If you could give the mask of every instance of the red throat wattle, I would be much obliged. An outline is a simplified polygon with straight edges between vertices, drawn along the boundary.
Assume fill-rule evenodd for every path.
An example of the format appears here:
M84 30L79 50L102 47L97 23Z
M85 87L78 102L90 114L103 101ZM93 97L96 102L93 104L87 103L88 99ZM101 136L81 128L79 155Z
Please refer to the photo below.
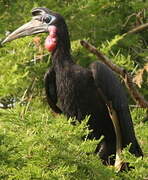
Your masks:
M57 27L53 25L51 25L50 27L49 25L48 31L49 29L49 34L46 39L45 42L45 48L50 52L51 52L56 48L57 44L57 38L56 34L57 30Z

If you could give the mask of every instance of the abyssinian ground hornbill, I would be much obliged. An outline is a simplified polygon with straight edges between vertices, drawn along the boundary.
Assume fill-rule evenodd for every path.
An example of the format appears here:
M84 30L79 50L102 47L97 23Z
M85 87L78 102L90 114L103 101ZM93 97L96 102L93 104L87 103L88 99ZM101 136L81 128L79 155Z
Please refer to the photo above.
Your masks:
M130 152L136 156L142 156L142 151L136 139L132 121L128 106L127 98L121 84L113 72L104 64L100 62L93 62L89 68L84 68L74 63L70 53L71 48L70 45L70 41L67 26L64 19L61 15L46 8L40 8L40 7L32 10L33 17L31 21L23 25L8 36L3 42L3 44L5 43L21 37L44 32L49 33L45 42L45 47L52 52L51 58L52 62L52 66L45 75L45 88L48 102L53 111L64 114L68 117L75 117L79 121L83 120L87 115L91 115L88 124L92 131L88 138L99 139L102 134L104 138L98 146L97 150L104 163L108 163L109 156L116 153L116 138L114 128L107 107L102 98L99 92L99 88L104 93L108 101L111 101L114 108L117 114L119 121L122 139L122 149L131 143ZM57 104L58 100L61 103L59 108Z

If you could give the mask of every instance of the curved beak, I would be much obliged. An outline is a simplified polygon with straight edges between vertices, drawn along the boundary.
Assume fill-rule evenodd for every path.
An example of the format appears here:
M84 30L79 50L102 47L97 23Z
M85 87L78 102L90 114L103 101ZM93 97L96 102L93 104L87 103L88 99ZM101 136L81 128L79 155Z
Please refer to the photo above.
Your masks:
M32 19L31 21L23 25L17 29L5 38L1 43L2 45L7 42L9 42L18 38L19 38L32 35L35 34L46 32L48 32L48 26L45 22L44 24L43 22L36 19Z

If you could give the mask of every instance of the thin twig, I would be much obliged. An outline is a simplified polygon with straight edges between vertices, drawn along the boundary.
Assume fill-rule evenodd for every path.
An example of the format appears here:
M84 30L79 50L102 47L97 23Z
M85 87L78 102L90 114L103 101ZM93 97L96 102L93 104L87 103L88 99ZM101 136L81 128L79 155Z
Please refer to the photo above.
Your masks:
M100 61L101 60L102 61L114 71L120 75L123 79L127 88L128 88L129 92L131 95L134 101L142 107L144 108L148 108L148 103L136 88L134 83L132 81L132 77L128 72L127 73L125 69L118 66L112 63L110 59L106 56L103 54L92 45L86 41L84 40L82 40L81 43L81 45L87 49L92 53L98 57ZM135 30L132 32L136 32L136 30ZM147 26L148 28L148 24L147 22Z
M126 26L132 17L135 16L136 20L140 26L140 24L144 24L144 21L143 21L145 18L145 14L146 8L143 9L136 14L137 13L132 13L132 14L128 16L126 21L123 25L123 27L127 27Z
M37 78L34 78L28 88L24 91L23 96L22 96L20 101L19 104L21 104L26 98L25 97L30 91L31 93L35 85L36 79Z
M30 60L25 63L27 63L36 62L42 60L43 57L49 56L49 53L46 54L40 55L37 56L37 57Z
M138 105L129 105L130 108L142 108Z
M126 22L121 26L125 27L128 23L130 19L134 16L136 16L135 12L134 14L133 12L132 14L128 16Z
M18 103L21 103L25 100L25 96L29 93L27 105L22 109L24 110L22 110L20 115L23 120L24 118L24 116L28 110L30 104L33 97L33 93L32 92L35 86L36 78L34 78L32 82L31 83L31 84L25 91L22 97L20 102ZM31 95L30 93L31 91Z

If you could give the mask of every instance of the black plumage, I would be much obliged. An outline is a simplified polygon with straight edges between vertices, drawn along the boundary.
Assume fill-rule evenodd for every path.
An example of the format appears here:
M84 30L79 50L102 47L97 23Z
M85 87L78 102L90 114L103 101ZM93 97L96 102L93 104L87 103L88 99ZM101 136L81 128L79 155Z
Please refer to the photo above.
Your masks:
M117 113L120 125L122 138L122 147L125 147L131 143L130 152L138 156L142 156L142 152L140 147L136 139L135 135L132 121L128 106L128 101L122 86L120 82L112 71L104 64L100 62L95 62L91 64L89 68L84 68L74 63L71 56L70 51L70 42L67 27L64 20L61 16L56 14L57 19L55 24L58 29L57 38L58 36L58 41L57 48L53 52L51 57L52 63L52 67L48 71L45 76L45 86L48 102L51 107L55 112L64 113L68 117L76 117L76 119L80 121L84 119L86 115L91 115L88 123L90 128L93 130L89 137L98 139L102 135L104 135L104 139L98 146L97 150L99 153L101 158L107 162L108 162L108 158L111 154L115 154L116 148L116 140L114 128L108 112L108 110L98 90L100 88L107 98L107 100L112 102L113 106ZM60 103L60 107L56 106L58 100Z
M71 51L70 42L67 26L63 17L57 13L51 11L46 8L35 8L32 12L33 18L32 20L19 28L8 36L3 42L4 43L8 42L17 38L29 35L45 32L49 32L49 27L52 26L56 27L56 38L57 42L54 41L54 46L57 43L56 48L52 51L51 60L53 65L49 69L45 75L45 89L48 103L54 112L58 113L62 113L68 117L74 117L81 122L88 114L90 117L88 123L90 129L92 130L89 136L90 139L99 139L104 134L104 138L101 142L96 149L104 163L109 163L109 156L116 153L116 137L114 128L106 105L100 93L100 89L106 97L108 101L111 101L114 108L117 114L119 121L121 131L122 141L122 149L131 143L130 152L137 156L142 156L142 151L136 139L132 121L130 113L128 106L128 101L123 88L120 82L114 73L104 64L100 62L95 62L91 64L89 68L84 68L74 63L70 51ZM55 30L52 34L52 41L55 37ZM58 107L57 103L61 105Z

